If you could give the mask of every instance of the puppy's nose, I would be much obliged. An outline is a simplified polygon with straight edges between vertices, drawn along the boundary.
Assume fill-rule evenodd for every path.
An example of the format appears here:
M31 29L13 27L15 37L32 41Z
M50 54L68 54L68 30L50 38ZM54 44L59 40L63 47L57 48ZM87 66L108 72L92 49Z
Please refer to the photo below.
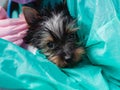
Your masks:
M61 55L66 62L69 63L72 61L72 53L68 52L62 52L62 54Z
M72 56L71 55L68 55L64 56L65 61L68 63L70 63L72 60Z
M65 61L68 63L70 63L72 60L71 56L65 56Z
M72 58L68 55L66 55L64 56L65 60L68 60Z

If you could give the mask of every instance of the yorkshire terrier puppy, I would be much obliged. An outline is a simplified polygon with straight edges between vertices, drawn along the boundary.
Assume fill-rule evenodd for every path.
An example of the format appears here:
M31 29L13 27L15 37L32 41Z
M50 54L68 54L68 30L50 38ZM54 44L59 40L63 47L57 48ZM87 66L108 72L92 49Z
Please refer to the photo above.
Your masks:
M36 48L41 50L46 56L48 59L60 67L69 67L73 66L81 60L81 58L85 51L84 52L84 47L78 44L80 43L77 42L81 42L78 39L77 32L78 28L75 21L70 15L66 5L64 4L58 4L60 5L56 5L53 9L53 7L49 7L42 9L39 11L36 10L32 8L28 7L24 7L23 10L24 15L27 22L29 26L29 30L28 30L27 34L24 39L25 41L25 43L29 44Z

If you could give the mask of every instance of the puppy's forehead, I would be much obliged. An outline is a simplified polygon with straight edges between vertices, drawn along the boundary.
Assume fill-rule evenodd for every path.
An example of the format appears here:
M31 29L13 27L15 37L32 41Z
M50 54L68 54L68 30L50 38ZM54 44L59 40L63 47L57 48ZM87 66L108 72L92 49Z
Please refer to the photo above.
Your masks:
M51 17L46 17L46 18L42 23L43 31L45 31L45 33L50 34L50 35L56 37L54 38L63 39L65 37L67 37L65 36L71 33L73 33L78 29L74 27L75 25L75 24L74 20L70 17L66 15L65 16L63 12L62 12L58 14L54 13L53 12Z
M46 21L44 23L45 28L46 28L55 35L60 38L61 36L62 34L63 36L63 30L64 32L63 27L63 16L62 18L61 14L56 15L54 14L53 13L53 17L52 17Z

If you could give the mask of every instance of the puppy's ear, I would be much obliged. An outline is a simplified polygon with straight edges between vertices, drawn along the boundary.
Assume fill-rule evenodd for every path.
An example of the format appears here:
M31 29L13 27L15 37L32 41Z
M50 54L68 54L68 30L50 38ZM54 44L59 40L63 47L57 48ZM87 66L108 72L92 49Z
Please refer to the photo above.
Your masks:
M34 24L40 19L39 12L38 12L34 9L30 7L25 6L21 9L23 9L23 13L25 17L26 21L28 24L30 26Z

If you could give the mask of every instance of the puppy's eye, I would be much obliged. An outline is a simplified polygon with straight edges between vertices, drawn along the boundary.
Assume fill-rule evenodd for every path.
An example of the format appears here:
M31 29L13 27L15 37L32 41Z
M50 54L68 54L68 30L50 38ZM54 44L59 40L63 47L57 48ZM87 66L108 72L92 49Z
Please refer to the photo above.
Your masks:
M55 45L54 42L48 42L47 45L49 48L54 49Z

